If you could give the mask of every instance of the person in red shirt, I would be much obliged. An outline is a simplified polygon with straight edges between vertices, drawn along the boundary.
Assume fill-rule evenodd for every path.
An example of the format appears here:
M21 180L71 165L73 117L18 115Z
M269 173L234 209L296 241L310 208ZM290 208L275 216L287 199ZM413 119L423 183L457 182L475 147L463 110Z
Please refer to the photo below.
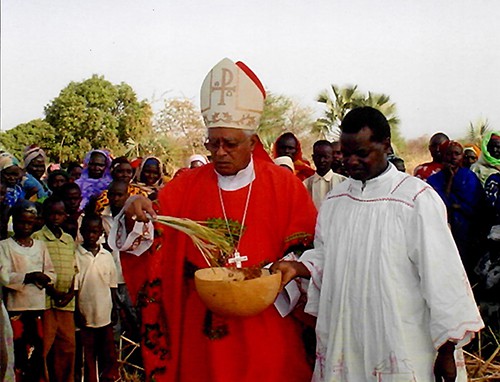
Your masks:
M439 149L439 146L444 142L449 140L448 136L442 132L438 132L431 137L428 148L433 160L419 165L414 169L413 175L425 181L426 181L428 177L438 172L442 169L443 165L443 161L442 154Z

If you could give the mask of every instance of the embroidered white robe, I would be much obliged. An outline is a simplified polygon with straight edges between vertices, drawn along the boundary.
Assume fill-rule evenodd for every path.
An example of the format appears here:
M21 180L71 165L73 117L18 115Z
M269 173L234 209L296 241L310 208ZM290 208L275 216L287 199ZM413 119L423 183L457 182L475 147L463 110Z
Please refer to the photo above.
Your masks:
M313 381L378 381L433 381L433 365L437 349L449 339L457 341L459 346L466 344L483 325L456 247L446 222L446 210L439 196L425 182L398 171L391 164L388 169L378 177L363 183L350 178L338 186L329 194L321 207L316 228L315 249L304 253L301 259L312 273L306 310L317 317L317 357Z

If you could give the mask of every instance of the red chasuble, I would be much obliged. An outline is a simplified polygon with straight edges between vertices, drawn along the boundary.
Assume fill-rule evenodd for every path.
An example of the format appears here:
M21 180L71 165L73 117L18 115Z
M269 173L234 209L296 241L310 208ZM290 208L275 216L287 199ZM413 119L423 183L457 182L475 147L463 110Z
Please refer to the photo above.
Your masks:
M193 276L195 269L207 267L205 261L186 235L158 224L155 231L158 235L152 248L140 257L122 254L122 267L127 284L134 295L138 284L144 280L143 271L147 270L147 282L138 303L142 306L143 354L148 380L180 382L201 381L234 382L277 381L302 382L311 380L311 370L306 361L299 323L292 317L282 318L273 305L257 316L246 318L223 318L207 310L195 291ZM287 170L273 164L254 159L256 178L253 183L244 230L238 251L249 259L242 266L256 265L264 261L272 262L281 258L288 248L297 244L312 244L316 215L315 207L301 182ZM159 193L159 214L202 221L217 218L225 225L213 164L209 164L185 173L168 183ZM239 190L222 193L228 219L241 223L249 189L247 186Z

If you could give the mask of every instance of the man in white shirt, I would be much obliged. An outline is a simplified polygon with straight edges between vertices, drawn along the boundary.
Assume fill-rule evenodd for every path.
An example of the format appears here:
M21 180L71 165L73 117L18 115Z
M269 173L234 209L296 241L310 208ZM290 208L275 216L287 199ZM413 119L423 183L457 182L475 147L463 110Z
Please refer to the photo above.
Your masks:
M296 276L310 278L306 312L317 316L316 336L317 342L316 362L313 381L359 382L372 380L411 381L435 381L455 382L458 370L465 372L463 358L454 359L454 351L467 343L484 325L480 316L465 272L446 220L446 208L436 192L423 181L398 171L386 158L390 145L390 127L385 117L377 110L367 106L351 110L343 119L341 140L344 164L351 177L334 189L324 202L318 217L313 250L304 252L299 262L280 261L272 265L272 270L281 270L283 285ZM467 380L465 373L459 373L458 381Z
M332 168L333 158L333 148L330 142L326 140L319 140L314 143L313 148L313 159L316 169L316 173L303 181L304 185L311 196L318 211L326 195L333 187L346 179L344 176L333 172Z

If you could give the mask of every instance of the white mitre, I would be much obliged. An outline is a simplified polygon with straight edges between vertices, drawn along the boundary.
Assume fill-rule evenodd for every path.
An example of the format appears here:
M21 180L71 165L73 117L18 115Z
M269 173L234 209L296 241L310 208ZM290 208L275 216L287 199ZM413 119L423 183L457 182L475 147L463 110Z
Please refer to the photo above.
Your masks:
M250 130L256 130L259 124L264 105L265 93L263 86L257 77L246 65L241 62L235 63L228 58L224 58L208 73L203 83L201 90L201 111L205 124L207 128L223 127Z

